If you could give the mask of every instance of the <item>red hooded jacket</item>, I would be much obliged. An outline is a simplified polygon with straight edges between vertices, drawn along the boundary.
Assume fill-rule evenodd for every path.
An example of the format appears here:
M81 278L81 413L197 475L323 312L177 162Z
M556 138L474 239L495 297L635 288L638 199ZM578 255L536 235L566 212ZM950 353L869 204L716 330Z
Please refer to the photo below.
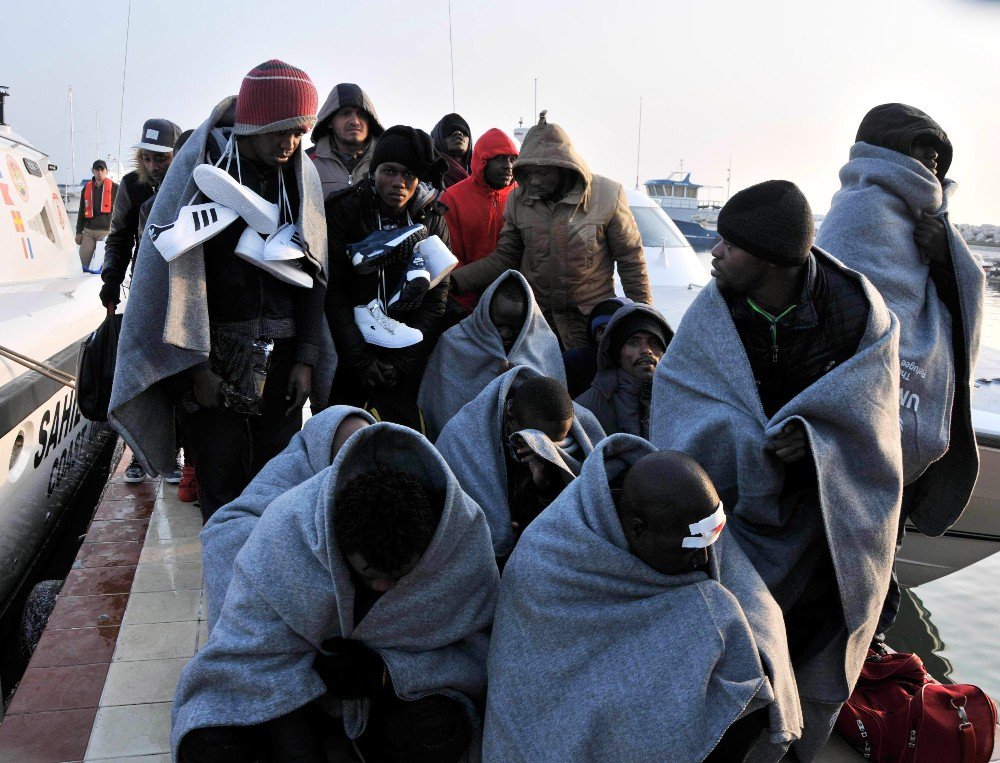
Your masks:
M475 144L472 157L470 177L448 188L442 193L440 200L447 208L445 216L449 229L452 251L460 262L460 267L480 259L492 253L496 246L503 223L503 217L508 195L517 186L513 183L504 189L496 190L487 185L484 176L487 161L497 156L518 154L517 145L503 132L495 127L484 133ZM459 293L449 295L467 314L471 312L477 301L476 295Z

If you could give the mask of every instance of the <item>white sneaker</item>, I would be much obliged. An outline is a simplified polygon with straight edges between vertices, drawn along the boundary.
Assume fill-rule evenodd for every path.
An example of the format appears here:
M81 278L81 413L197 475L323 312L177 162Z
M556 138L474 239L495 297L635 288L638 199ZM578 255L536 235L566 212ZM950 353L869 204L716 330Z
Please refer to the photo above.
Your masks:
M312 288L314 279L297 265L288 261L280 261L268 260L264 258L265 240L252 227L246 227L236 246L235 253L242 258L287 283L304 288Z
M397 349L411 346L423 340L423 332L387 317L377 299L365 306L355 306L354 311L354 319L366 342L383 347Z
M433 288L441 282L459 263L457 258L437 235L432 235L417 243L414 248L416 253L423 257L426 269L430 277L430 284L429 288Z
M219 234L239 217L235 211L214 202L200 204L188 205L181 208L175 222L163 226L148 224L147 229L150 238L164 259L168 262Z
M240 183L222 168L207 164L201 164L194 169L192 175L198 188L209 198L233 210L255 230L264 235L274 234L277 230L279 222L279 209L277 204L270 202Z
M265 260L278 261L293 260L304 256L303 242L297 226L291 223L285 223L272 235L267 237L264 247L263 256Z

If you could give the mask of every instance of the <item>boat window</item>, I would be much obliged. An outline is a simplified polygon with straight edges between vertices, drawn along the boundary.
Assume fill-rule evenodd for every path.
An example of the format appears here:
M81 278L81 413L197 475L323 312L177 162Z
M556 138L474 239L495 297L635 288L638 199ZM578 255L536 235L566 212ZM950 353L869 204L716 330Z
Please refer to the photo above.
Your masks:
M685 246L685 241L678 237L670 225L666 215L662 210L656 207L632 207L631 210L638 226L643 245L651 247L658 247L666 243L666 247L676 247Z
M689 198L697 198L697 193L698 189L694 187L688 187L686 190L686 196Z
M49 218L49 214L48 205L44 205L39 214L30 219L27 224L29 228L45 236L54 243L56 243L56 239L53 228Z

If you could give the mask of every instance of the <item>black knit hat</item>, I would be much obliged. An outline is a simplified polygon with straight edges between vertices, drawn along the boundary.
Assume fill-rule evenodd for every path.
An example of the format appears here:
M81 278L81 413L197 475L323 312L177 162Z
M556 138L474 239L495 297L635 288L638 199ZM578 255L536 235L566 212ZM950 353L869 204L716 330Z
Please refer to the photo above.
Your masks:
M783 267L797 266L806 263L814 238L814 223L811 209L805 196L795 184L784 180L769 180L745 189L732 196L719 213L717 227L720 237L759 258Z
M424 131L404 125L396 125L386 130L378 139L370 163L370 171L373 176L379 165L385 162L393 162L405 166L421 180L438 186L447 167L446 161L436 151L429 135Z
M622 348L631 336L640 331L646 332L658 338L665 350L673 337L673 333L665 321L658 318L646 310L633 310L616 322L610 329L612 333L608 340L611 358L617 364Z

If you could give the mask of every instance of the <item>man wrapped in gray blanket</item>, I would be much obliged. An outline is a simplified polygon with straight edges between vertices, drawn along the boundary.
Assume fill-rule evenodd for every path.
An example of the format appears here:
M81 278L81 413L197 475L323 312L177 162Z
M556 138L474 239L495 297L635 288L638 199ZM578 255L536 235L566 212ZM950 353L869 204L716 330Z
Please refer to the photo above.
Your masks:
M908 517L923 534L940 536L958 519L969 501L978 476L979 458L971 414L971 396L983 315L985 274L948 216L948 203L957 186L947 175L954 151L946 133L930 116L911 106L892 102L875 107L862 120L848 161L839 172L841 183L817 237L818 244L870 279L900 322L900 388L899 415L902 437L905 485L898 539L902 542L904 522ZM891 626L899 606L899 588L893 584L883 613L879 632Z
M418 404L424 415L429 438L434 441L451 418L499 375L518 365L530 366L541 373L565 383L566 379L558 339L539 309L532 290L524 276L515 270L508 270L489 286L470 315L444 333L429 358L419 390Z
M481 507L487 519L497 560L501 568L524 528L578 475L581 464L605 434L593 414L573 402L564 384L525 366L518 366L494 380L476 398L465 405L444 428L436 443L437 449L452 468L463 488Z
M656 451L646 440L622 433L605 439L586 460L579 478L525 531L506 566L489 655L489 689L483 743L484 761L742 761L750 750L754 761L779 760L801 730L802 720L780 609L738 545L724 529L726 520L715 486L697 463L678 451Z
M271 759L306 761L325 760L324 746L350 742L367 760L457 761L468 748L486 692L485 659L499 581L485 516L460 487L445 462L424 437L403 426L381 423L359 428L344 444L332 465L276 498L261 515L237 557L223 605L208 643L182 672L173 708L172 749L179 760L190 763Z
M791 747L801 761L813 759L825 743L840 708L854 687L876 627L889 580L902 488L902 456L898 423L899 324L868 280L812 246L813 222L808 203L798 187L786 181L767 181L734 195L719 214L718 229L722 239L713 250L713 280L689 309L654 376L651 440L658 448L685 451L705 467L725 502L730 529L782 608L804 716L803 736Z

